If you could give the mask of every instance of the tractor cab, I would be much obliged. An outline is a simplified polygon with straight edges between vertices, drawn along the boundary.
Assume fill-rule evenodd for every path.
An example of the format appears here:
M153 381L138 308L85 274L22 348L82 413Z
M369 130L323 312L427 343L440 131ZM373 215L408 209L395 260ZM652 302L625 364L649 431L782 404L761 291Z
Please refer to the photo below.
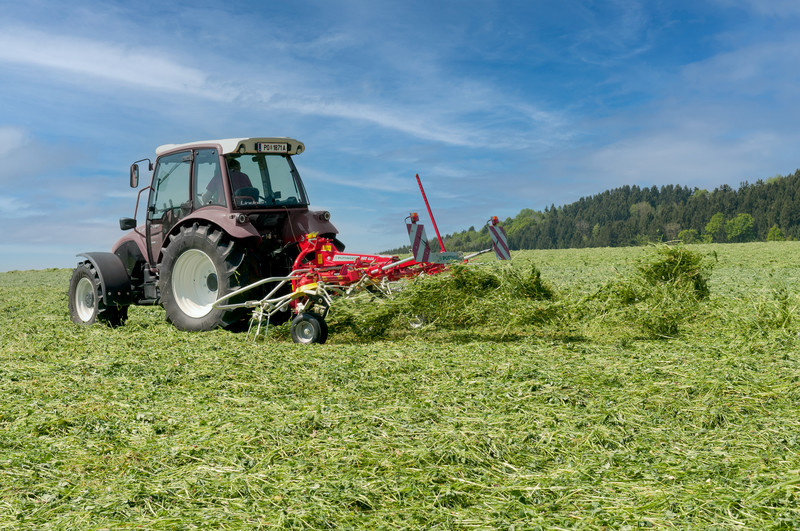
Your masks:
M314 233L333 239L341 250L344 246L335 237L338 232L330 222L329 211L310 211L306 192L292 157L306 151L303 143L291 138L262 137L225 139L163 145L157 148L155 163L145 158L132 164L129 175L131 187L139 187L140 163L147 162L147 170L152 172L151 184L140 189L133 217L120 219L120 228L128 232L112 247L111 253L83 253L84 260L76 269L70 294L72 317L75 322L88 323L98 319L113 322L123 322L130 304L162 304L169 321L184 330L207 330L217 327L230 327L245 318L243 312L218 309L212 306L218 298L259 279L288 274L299 251L299 242L304 235ZM137 226L136 212L146 193L147 201L144 224Z
M330 226L310 228L314 220L308 218L308 197L292 157L305 151L304 144L292 138L238 138L163 145L156 149L157 159L153 169L142 242L151 264L156 265L167 238L179 224L200 218L217 225L232 236L242 238L253 236L284 241L294 235L320 229L324 232L337 232ZM130 183L133 188L139 186L139 161L131 166ZM136 225L132 218L124 218L120 223L124 230Z
M290 156L304 152L304 144L292 139L257 139L234 139L163 145L156 149L157 158L148 204L149 219L160 219L164 217L174 217L208 206L217 206L229 209L260 209L287 206L307 206L308 202L302 182ZM137 187L139 178L138 162L131 165L131 187Z

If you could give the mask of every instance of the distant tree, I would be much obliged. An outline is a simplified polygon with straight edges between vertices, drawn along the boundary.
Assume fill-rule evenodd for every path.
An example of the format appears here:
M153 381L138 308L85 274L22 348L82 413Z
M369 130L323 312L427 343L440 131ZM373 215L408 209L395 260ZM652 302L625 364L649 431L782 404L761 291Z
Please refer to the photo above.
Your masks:
M773 225L769 230L767 236L767 241L785 241L786 238L782 231L777 225Z
M580 219L575 222L575 228L577 232L580 236L583 241L588 241L591 231L592 227L587 221Z
M693 229L686 229L678 232L678 239L682 241L682 242L686 244L695 243L698 239L698 234L697 230Z
M712 216L709 222L705 225L704 231L706 235L710 236L710 242L720 242L724 240L725 216L720 212L718 212Z
M725 232L729 241L734 242L745 242L755 240L754 218L749 214L745 213L741 213L729 220L725 224Z
M663 233L666 240L669 241L675 240L680 232L680 225L675 222L669 222L664 225Z
M641 201L630 206L629 211L631 216L641 218L645 218L650 215L654 212L653 206L649 203L645 201Z
M553 203L541 211L523 209L517 216L506 219L503 224L513 249L550 249L572 247L632 245L650 241L669 240L677 237L686 242L705 242L748 241L754 238L800 240L800 170L783 177L779 175L750 182L743 181L737 190L725 184L712 191L676 185L648 186L626 185L591 196L581 197L578 201L557 207ZM484 225L446 236L445 244L448 249L465 251L489 248L488 228ZM745 212L751 214L752 226L749 218L738 214Z

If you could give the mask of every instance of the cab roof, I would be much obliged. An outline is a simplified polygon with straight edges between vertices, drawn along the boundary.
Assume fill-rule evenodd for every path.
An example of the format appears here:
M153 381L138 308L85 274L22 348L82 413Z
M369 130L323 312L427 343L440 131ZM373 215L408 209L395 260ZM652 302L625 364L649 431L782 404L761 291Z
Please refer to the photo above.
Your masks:
M218 148L221 154L243 153L262 153L269 152L293 155L302 153L305 148L304 144L298 140L286 137L257 137L255 138L235 138L212 140L199 141L181 144L165 144L156 148L156 155L178 150L213 146ZM277 149L268 149L262 146L275 146Z

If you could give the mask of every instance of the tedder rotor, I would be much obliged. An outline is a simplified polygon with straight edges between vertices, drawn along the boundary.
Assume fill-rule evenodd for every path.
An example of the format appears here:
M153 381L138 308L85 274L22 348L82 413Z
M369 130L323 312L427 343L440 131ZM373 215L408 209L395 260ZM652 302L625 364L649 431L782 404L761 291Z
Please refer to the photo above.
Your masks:
M292 340L297 343L325 343L328 332L325 320L335 297L351 297L367 290L391 297L391 283L420 275L432 275L445 271L449 263L462 262L492 250L500 260L510 259L506 235L495 216L487 222L493 243L492 248L465 256L459 252L432 252L417 214L412 212L406 220L411 244L412 256L402 259L392 256L339 252L331 239L313 234L307 234L300 240L300 251L288 276L265 278L222 297L216 301L215 308L227 310L252 308L250 331L257 335L275 314L289 310L295 315L290 327ZM272 286L269 292L264 298L229 304L230 299L240 296L264 285ZM291 286L291 292L283 289L287 286Z

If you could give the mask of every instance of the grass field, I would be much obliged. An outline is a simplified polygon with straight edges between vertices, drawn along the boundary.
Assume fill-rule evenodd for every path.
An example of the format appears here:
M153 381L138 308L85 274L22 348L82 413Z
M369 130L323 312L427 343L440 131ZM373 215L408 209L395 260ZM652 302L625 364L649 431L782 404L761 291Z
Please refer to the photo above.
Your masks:
M652 248L533 251L514 255L515 267L523 271L534 263L555 295L549 299L502 297L500 287L487 295L483 325L451 326L436 318L420 329L389 328L379 339L367 339L346 323L333 320L328 344L303 347L292 344L284 327L257 341L229 332L183 333L166 324L160 308L131 308L129 323L118 329L73 326L66 310L67 269L0 273L0 529L255 529L259 528L560 529L795 529L800 527L800 414L800 242L689 246L712 266L706 299L690 300L660 285L641 292L636 265L652 259ZM451 305L453 319L480 306ZM623 302L619 293L639 293Z

